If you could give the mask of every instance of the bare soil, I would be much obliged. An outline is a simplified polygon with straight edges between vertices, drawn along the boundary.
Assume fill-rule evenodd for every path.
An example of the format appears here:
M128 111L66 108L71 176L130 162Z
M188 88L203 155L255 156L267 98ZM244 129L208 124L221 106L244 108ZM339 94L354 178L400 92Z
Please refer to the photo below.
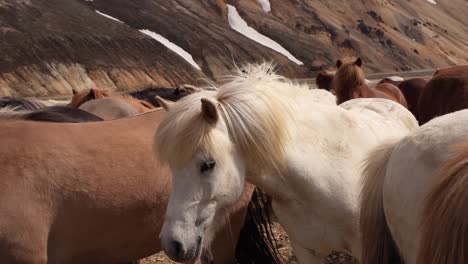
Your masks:
M276 221L273 225L273 231L276 239L278 243L278 249L283 259L285 264L297 264L297 259L293 254L289 238L285 231L281 227ZM337 252L333 252L324 260L323 264L356 264L359 262L352 257L346 254ZM160 252L141 261L141 264L152 264L156 263L161 264L172 264L177 263L172 261L162 252Z

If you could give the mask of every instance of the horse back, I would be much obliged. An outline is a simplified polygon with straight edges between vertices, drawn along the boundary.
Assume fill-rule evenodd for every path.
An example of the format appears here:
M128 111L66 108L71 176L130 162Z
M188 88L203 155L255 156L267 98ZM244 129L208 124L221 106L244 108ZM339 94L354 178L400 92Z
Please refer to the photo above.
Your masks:
M419 116L420 123L423 124L435 117L463 109L468 108L468 66L459 66L440 70L435 75L426 85L422 92L418 101L417 111Z
M381 83L376 86L372 89L375 93L374 92L374 97L383 98L389 99L399 103L405 107L407 108L408 106L407 102L404 95L398 87L390 83Z

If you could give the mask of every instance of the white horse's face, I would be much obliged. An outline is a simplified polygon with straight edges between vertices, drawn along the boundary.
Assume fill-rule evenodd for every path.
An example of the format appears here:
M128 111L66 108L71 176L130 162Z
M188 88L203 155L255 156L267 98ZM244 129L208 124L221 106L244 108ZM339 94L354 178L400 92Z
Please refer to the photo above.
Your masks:
M245 167L235 147L229 138L226 128L220 120L211 132L216 151L207 151L202 148L195 153L192 160L178 167L171 166L173 178L173 187L166 213L165 220L160 236L164 250L169 257L177 262L192 261L198 259L204 247L210 244L217 226L222 218L221 214L225 211L224 209L234 204L239 198L243 190L245 174Z

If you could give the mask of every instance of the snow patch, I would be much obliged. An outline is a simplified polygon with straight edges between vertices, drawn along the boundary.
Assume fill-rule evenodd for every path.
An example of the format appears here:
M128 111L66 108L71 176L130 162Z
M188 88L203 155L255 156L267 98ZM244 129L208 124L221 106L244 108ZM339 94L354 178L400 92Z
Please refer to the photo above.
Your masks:
M112 20L116 21L120 23L124 23L124 22L118 19L106 14L101 12L97 10L94 11L100 15Z
M432 4L437 5L437 2L434 0L428 0L426 1Z
M296 58L279 44L273 40L261 34L254 29L248 26L248 24L242 18L238 13L235 7L231 5L227 5L228 9L228 21L232 29L237 31L243 35L257 42L262 45L270 48L282 54L288 58L292 61L299 65L303 65L303 63Z
M199 70L201 70L200 66L195 62L191 54L187 52L183 49L170 41L161 35L147 29L140 29L139 31L144 34L147 35L156 40L180 56L194 67Z
M271 10L271 5L269 1L270 0L257 0L257 1L265 12L270 12Z

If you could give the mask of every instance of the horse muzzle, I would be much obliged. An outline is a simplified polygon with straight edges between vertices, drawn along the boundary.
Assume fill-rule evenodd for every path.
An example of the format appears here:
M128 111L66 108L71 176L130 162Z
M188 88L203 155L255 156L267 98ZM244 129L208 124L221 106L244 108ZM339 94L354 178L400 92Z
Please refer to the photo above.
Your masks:
M201 253L202 249L202 242L203 240L201 236L198 236L195 242L191 245L184 244L183 242L176 240L172 240L167 243L167 245L163 245L165 253L168 257L174 261L178 262L189 263L193 263L200 258Z

